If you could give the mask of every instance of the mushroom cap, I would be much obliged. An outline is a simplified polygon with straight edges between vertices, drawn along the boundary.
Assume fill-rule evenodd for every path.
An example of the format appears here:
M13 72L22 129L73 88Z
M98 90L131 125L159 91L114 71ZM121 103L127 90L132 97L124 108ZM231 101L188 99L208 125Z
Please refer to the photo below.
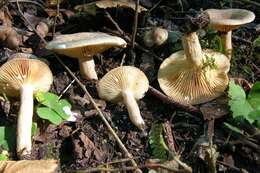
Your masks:
M34 93L38 92L39 91L45 92L49 90L51 85L53 81L53 76L51 71L48 66L43 62L39 60L35 59L19 58L15 58L8 61L0 67L0 91L10 96L19 96L20 88L24 85L29 84L27 85L32 85L34 89Z
M211 100L221 95L226 88L228 84L228 78L227 74L229 70L230 65L229 61L225 55L211 50L204 50L203 54L212 57L215 61L215 65L217 65L217 69L211 68L208 66L203 69L196 67L186 59L186 56L184 55L184 51L179 51L173 54L168 58L164 60L160 67L158 75L158 79L161 89L169 96L174 100L183 104L198 104L206 102Z
M226 32L230 31L237 28L242 25L245 24L252 22L255 18L255 14L253 12L243 9L209 9L205 11L208 13L208 14L210 18L210 22L213 28L219 31Z
M46 48L54 51L60 54L61 54L74 58L83 58L92 59L92 56L98 53L101 53L106 50L113 47L126 47L127 43L121 38L116 36L112 36L108 34L100 32L81 32L83 33L66 34L55 37L53 41L49 42L46 46Z
M128 66L120 66L108 72L99 82L97 88L100 99L101 98L115 103L120 102L123 100L122 96L122 92L127 91L128 91L132 92L135 99L137 100L142 98L149 87L149 82L147 78L143 72L137 68L136 67Z

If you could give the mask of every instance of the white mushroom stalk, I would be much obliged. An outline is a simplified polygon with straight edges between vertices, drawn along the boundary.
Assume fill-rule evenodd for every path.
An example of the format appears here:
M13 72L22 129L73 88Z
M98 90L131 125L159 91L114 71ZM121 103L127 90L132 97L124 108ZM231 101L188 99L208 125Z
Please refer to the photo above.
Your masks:
M81 74L83 78L90 80L92 79L94 80L98 80L98 78L95 68L95 63L93 59L86 59L83 58L79 59L80 74Z
M123 91L122 93L123 101L127 108L129 115L129 117L132 123L137 127L142 130L144 129L145 124L143 119L140 113L140 111L137 103L134 97L132 92L130 91Z
M20 53L12 55L12 59L8 61L0 67L0 92L4 93L8 96L12 96L16 97L20 95L20 109L18 114L17 123L17 144L16 148L18 157L22 159L31 154L32 144L31 138L31 134L33 114L33 105L34 107L33 98L33 94L39 91L44 92L49 90L53 80L53 77L48 65L41 61L36 59L29 59L27 58L33 56L29 54Z
M21 105L20 103L20 108L18 116L17 129L17 151L18 155L23 156L30 155L31 153L32 144L31 139L32 120L33 114L33 93L34 89L32 85L28 84L29 85L26 84L22 86L20 90L20 99Z

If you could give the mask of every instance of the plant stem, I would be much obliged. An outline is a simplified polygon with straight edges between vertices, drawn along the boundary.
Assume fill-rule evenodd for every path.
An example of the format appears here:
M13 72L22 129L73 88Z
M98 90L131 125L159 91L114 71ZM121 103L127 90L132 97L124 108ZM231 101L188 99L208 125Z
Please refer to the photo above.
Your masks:
M31 146L32 148L31 137L32 120L33 114L33 86L29 85L22 85L20 93L21 93L21 97L20 99L21 103L19 112L18 116L17 129L17 150L18 156L19 158L23 158L24 156L32 154L31 153Z
M197 67L201 67L202 66L203 54L200 44L199 39L196 33L197 32L190 32L192 33L188 33L184 34L183 39L182 39L184 51L187 59L187 61L189 61Z
M227 56L229 60L231 60L232 54L232 31L227 31L229 32L225 32L221 33L222 44L224 45L224 50L225 48L224 52L225 50L225 55Z
M86 79L91 80L93 79L98 80L97 74L95 70L95 64L93 59L89 59L79 58L80 74L81 72L82 77Z
M125 92L122 92L123 99L128 111L130 120L131 120L131 122L141 130L145 129L144 128L144 124L145 126L144 120L142 119L138 105L132 93L133 92L127 91L123 91Z

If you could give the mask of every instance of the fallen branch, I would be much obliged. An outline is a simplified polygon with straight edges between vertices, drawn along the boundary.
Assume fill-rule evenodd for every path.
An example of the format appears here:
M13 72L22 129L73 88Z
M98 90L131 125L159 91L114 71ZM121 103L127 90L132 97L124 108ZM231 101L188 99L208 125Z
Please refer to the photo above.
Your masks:
M191 113L201 114L200 110L197 108L191 105L186 105L179 103L175 101L169 97L165 95L158 90L154 88L151 86L149 86L149 88L148 93L153 96L154 96L160 100L164 103L170 105L168 106L173 106L175 108L179 108L179 109L187 111Z

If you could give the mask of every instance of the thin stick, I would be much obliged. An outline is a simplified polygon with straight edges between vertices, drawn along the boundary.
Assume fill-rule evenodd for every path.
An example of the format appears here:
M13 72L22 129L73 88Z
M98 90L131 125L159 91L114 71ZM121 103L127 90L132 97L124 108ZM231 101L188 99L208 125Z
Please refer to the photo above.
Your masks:
M248 4L259 6L260 8L260 3L254 1L248 0L238 0L240 1L235 0L238 2L242 2L241 1L245 3L250 3Z
M191 105L185 105L177 102L173 100L167 96L163 94L159 91L151 86L149 86L149 88L148 93L152 95L153 96L154 96L163 102L172 106L176 108L177 108L193 113L201 114L200 110L197 108Z
M55 35L56 25L57 21L60 11L60 0L57 0L56 9L56 14L54 19L54 23L52 33L52 37L56 36Z
M72 85L75 81L75 79L73 79L65 88L60 94L59 97L59 99L63 96Z
M79 80L73 73L62 61L55 53L54 55L55 57L59 62L75 80L85 93L96 110L97 110L98 114L107 127L109 131L113 136L116 140L119 146L126 156L127 157L131 159L131 162L134 167L137 167L137 164L133 158L133 156L129 153L127 149L122 142L115 132L106 119L104 115L98 107L94 100L90 94L87 90L84 84L82 84ZM17 4L19 11L19 12L25 21L30 25L32 24L23 16L23 14L19 6L18 0L17 0ZM33 30L45 44L47 43L46 41L38 32L33 26ZM136 171L140 173L143 172L139 169L136 169Z
M135 7L135 11L134 22L132 34L131 44L131 48L134 49L135 43L135 39L137 31L138 19L138 14L139 0L136 0Z

